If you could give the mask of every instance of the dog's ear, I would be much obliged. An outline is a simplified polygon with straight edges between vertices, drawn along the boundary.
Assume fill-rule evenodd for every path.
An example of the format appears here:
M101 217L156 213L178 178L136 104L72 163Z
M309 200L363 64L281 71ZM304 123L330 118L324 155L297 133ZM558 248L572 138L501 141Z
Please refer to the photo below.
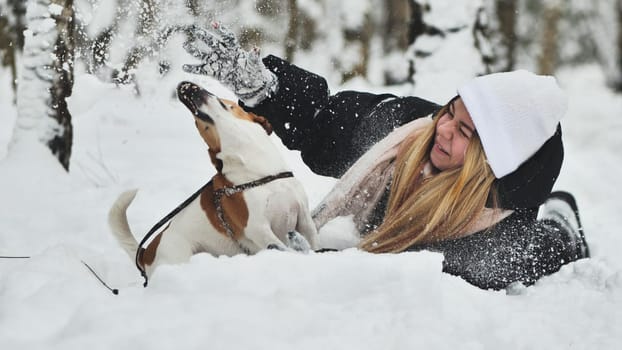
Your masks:
M261 125L269 136L270 135L273 131L273 129L271 125L268 120L264 117L255 115L256 114L252 114L253 118L253 121Z

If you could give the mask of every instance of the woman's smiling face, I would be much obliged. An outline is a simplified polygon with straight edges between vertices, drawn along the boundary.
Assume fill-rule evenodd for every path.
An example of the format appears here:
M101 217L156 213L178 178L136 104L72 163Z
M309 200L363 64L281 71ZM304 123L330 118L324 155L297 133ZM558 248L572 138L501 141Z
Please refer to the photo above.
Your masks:
M458 97L450 102L446 112L440 116L436 127L434 143L430 153L430 161L435 168L440 171L448 170L460 167L464 164L464 159L467 147L471 138L475 133L475 126L462 100Z

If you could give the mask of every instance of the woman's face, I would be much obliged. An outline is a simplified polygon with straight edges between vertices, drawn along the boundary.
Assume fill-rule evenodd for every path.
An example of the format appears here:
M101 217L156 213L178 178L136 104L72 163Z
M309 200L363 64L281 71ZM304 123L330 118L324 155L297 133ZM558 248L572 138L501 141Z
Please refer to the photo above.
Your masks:
M430 159L433 166L440 171L452 169L460 167L464 164L465 153L471 137L475 134L475 128L471 117L465 107L461 98L457 98L450 103L446 113L440 116L436 128L434 143L430 155Z

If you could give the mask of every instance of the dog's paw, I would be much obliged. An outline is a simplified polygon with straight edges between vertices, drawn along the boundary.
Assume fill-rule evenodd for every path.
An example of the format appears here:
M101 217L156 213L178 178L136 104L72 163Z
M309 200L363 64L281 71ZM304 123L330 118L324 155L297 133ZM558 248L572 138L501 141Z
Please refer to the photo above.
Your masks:
M282 251L286 250L277 244L273 243L267 246L266 249L271 250L276 250Z
M296 251L306 253L310 251L311 249L309 242L299 233L295 231L289 231L287 237L287 246L292 249Z

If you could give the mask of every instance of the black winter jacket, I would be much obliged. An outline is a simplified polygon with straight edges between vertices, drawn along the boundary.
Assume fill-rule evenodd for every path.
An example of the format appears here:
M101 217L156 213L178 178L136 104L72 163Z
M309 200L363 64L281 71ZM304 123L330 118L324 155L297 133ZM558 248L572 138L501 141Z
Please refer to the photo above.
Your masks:
M244 108L267 118L287 148L300 150L303 161L316 173L339 178L361 155L395 128L413 120L430 115L440 108L438 104L416 97L399 97L389 94L380 95L351 91L343 91L331 96L325 79L288 63L274 56L267 56L262 62L278 77L279 87L276 93L252 108L241 104ZM557 132L528 160L512 173L496 181L495 185L498 193L501 208L515 210L515 212L490 229L473 234L463 238L422 246L412 246L411 250L426 249L443 253L445 258L443 268L445 272L456 275L481 288L501 289L516 281L529 286L542 276L558 270L562 264L576 259L575 248L570 246L567 233L555 223L536 221L538 206L546 200L560 171L563 155L560 126ZM384 205L380 204L376 210L380 220L384 215Z

